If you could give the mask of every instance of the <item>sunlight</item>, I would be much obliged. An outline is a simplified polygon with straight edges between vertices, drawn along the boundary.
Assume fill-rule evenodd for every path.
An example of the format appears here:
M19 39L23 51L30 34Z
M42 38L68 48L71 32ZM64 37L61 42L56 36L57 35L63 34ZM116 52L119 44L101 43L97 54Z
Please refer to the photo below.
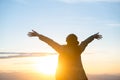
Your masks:
M54 75L56 70L57 64L57 56L55 55L53 56L47 56L43 57L40 59L41 58L36 58L35 60L35 64L33 64L34 67L36 71L46 75Z

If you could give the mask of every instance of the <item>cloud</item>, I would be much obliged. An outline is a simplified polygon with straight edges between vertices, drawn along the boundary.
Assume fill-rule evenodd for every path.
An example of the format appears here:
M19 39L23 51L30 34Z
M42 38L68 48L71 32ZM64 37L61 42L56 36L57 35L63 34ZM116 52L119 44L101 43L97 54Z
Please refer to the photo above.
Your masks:
M107 24L107 26L114 27L120 27L120 23L111 23Z
M8 52L0 52L0 59L13 58L26 57L37 57L46 56L55 55L55 53L22 53Z
M24 4L24 5L28 4L28 1L26 0L11 0L13 1L20 4Z
M120 0L56 0L59 1L67 3L74 3L87 2L120 2Z

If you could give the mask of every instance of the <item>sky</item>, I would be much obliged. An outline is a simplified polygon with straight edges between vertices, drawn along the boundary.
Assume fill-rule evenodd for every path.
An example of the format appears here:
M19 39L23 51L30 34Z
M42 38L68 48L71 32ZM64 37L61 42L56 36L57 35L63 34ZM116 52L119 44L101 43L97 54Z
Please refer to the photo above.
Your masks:
M118 70L120 67L120 57L119 59L120 53L120 35L119 37L120 29L120 0L0 0L0 48L0 52L39 52L56 53L53 49L43 42L36 38L31 38L27 36L27 33L33 29L40 33L49 37L60 44L66 44L65 39L68 34L73 33L77 35L80 42L84 40L88 37L98 32L102 35L103 35L103 39L99 40L94 40L87 48L83 57L83 61L86 61L85 65L88 65L87 62L92 62L92 64L96 64L97 67L100 68L99 73L102 69L102 71L106 71L108 73L120 73ZM107 65L110 66L109 68L103 67L103 65ZM95 61L93 60L97 60L97 62ZM87 70L87 66L85 66L86 68ZM95 66L93 66L94 70ZM92 73L92 68L91 71Z

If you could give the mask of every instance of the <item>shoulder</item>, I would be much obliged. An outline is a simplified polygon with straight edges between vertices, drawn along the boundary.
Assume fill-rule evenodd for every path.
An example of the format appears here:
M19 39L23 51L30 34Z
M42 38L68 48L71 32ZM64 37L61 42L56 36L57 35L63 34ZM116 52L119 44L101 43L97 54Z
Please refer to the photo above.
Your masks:
M61 45L63 48L68 46L64 44L65 45Z
M87 42L86 41L82 41L79 46L87 45Z

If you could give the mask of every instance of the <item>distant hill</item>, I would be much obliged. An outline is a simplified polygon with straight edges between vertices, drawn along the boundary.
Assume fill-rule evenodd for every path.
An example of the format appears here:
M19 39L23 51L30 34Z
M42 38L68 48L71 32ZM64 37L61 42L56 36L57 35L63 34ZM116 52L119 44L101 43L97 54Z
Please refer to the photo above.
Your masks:
M43 77L43 75L39 73L40 74L31 72L28 73L24 72L12 72L6 73L8 72L0 72L0 80L55 80L54 76L46 76L44 75ZM89 80L120 80L120 74L116 74L106 75L108 74L104 75L106 74L98 75L88 75L90 74L87 75Z

